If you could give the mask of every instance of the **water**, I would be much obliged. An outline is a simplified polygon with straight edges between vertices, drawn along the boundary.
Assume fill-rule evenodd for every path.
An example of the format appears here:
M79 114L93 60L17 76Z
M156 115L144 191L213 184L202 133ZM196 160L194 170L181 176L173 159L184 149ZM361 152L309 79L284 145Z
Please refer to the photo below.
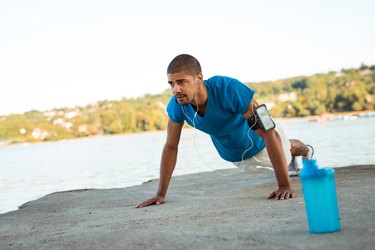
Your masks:
M300 139L304 142L313 145L315 150L319 166L328 166L339 167L352 165L371 164L375 164L375 117L352 120L338 120L327 122L322 122L310 123L306 120L302 120L286 121L282 123L283 127L289 138L293 138Z
M101 137L78 140L0 147L0 213L16 210L18 206L28 201L40 198L52 192L76 189L95 188L119 188L138 185L148 180L159 177L159 168L161 151L165 141L166 132L158 132L109 137ZM357 164L375 164L375 133L374 118L346 121L333 121L325 123L310 123L305 120L297 120L279 121L289 138L296 138L314 145L319 165L339 167ZM216 152L208 136L192 129L184 129L182 134L178 160L174 175L180 175L199 172L211 171L215 169L226 169L233 168L232 164L221 159Z

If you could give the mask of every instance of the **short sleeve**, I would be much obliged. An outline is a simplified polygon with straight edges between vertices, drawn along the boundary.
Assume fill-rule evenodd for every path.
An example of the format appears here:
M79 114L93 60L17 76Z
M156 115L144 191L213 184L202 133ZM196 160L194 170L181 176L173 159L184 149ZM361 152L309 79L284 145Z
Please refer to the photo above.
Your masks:
M169 117L173 122L178 123L182 123L185 121L180 104L179 104L174 96L173 96L170 100L167 106L167 112Z
M246 112L252 100L254 95L254 91L241 82L235 79L230 79L230 80L226 86L225 96L225 100L227 105L228 110L234 113L240 113L242 114Z

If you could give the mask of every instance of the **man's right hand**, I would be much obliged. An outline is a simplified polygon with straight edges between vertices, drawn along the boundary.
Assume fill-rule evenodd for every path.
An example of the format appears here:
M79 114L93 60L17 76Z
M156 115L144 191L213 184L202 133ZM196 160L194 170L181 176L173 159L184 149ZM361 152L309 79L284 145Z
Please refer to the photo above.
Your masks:
M160 175L159 186L157 191L154 197L136 206L136 208L141 208L146 207L152 205L160 205L165 203L165 198L170 180L172 176L176 163L177 158L178 146L181 134L182 126L183 128L184 123L175 123L170 118L168 122L167 133L167 140L164 146L161 159L160 170Z
M160 205L165 203L165 198L160 196L156 197L155 197L148 200L136 206L136 208L141 208L146 207L152 205Z

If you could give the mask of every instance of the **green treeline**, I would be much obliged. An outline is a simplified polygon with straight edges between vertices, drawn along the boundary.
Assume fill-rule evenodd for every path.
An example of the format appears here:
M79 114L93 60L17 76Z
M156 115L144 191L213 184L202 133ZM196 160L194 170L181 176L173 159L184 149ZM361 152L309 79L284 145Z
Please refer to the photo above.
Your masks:
M171 92L169 89L163 93L156 95L146 95L140 98L123 99L119 101L100 101L94 104L83 107L54 109L49 111L42 112L38 111L30 111L23 114L16 114L0 117L0 142L3 141L10 143L47 141L51 141L107 134L117 134L139 132L166 129L168 119L165 109L168 102L171 96Z
M170 88L157 96L148 94L139 98L123 99L119 101L102 101L83 107L55 109L43 112L37 111L30 111L23 114L16 114L0 117L0 141L8 143L50 141L106 134L118 134L166 129L168 118L165 109L172 94ZM274 81L251 83L245 83L256 91L255 98L260 103L266 103L272 114L276 117L300 117L327 113L375 110L375 66L362 65L357 69L344 69L339 72L330 72L326 74L317 74L310 76L303 76Z
M375 66L367 66L362 64L359 69L344 69L339 72L330 72L326 74L317 74L307 77L303 76L285 79L271 82L247 83L247 85L256 91L256 100L261 103L266 103L270 111L274 117L299 117L329 113L358 111L375 110Z

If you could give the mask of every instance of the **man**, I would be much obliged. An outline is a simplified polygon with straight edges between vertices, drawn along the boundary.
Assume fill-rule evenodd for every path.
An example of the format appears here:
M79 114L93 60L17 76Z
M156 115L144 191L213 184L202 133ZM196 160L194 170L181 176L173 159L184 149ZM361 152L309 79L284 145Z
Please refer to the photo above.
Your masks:
M253 99L254 91L235 79L222 76L215 76L204 81L201 67L197 59L189 55L183 54L174 58L169 65L167 71L168 81L174 95L167 106L167 110L169 118L167 130L167 138L163 150L161 160L159 185L156 196L138 205L137 208L153 205L164 204L167 191L177 160L178 146L182 129L185 121L195 128L209 134L220 156L225 160L232 162L237 166L243 164L247 166L261 165L266 166L273 166L278 185L278 189L270 194L268 198L282 200L296 197L290 183L287 162L291 162L292 157L299 156L312 157L313 150L298 140L288 140L282 130L280 125L265 131L254 114L259 104Z

